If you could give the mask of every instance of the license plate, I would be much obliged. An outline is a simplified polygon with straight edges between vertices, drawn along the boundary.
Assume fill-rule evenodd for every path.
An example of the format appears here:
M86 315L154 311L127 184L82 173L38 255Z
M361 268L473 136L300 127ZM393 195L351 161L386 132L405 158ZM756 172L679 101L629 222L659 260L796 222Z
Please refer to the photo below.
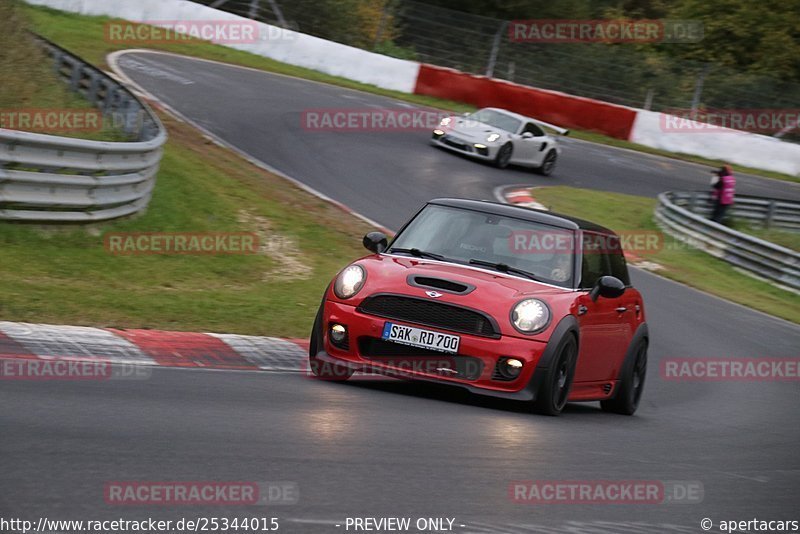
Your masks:
M413 327L386 322L383 329L382 338L384 340L416 347L424 348L449 353L457 353L460 341L460 337L455 335L446 334Z

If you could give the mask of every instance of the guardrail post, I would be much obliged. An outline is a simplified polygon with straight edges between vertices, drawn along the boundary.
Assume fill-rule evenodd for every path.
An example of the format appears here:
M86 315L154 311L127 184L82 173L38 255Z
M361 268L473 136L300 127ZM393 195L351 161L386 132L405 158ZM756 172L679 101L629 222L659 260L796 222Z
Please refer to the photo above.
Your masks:
M771 228L775 214L776 208L776 204L775 200L770 200L768 205L766 217L764 221L765 228Z
M687 206L688 211L692 212L696 212L696 209L697 193L693 191L689 193L689 200Z

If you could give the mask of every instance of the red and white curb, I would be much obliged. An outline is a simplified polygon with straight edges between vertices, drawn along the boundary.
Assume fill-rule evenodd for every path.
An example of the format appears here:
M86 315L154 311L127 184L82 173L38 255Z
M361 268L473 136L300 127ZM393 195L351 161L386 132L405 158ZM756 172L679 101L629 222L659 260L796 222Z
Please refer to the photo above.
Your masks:
M0 321L0 359L57 360L84 361L117 364L175 367L302 372L306 369L307 341L243 335L158 331L160 330L125 330L19 323Z

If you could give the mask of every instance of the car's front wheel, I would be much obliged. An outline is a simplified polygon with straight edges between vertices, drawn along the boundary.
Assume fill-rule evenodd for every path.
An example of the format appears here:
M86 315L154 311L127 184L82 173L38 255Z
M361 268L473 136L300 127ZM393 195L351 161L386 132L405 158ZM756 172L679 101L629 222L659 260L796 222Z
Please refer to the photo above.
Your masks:
M561 342L554 360L548 368L541 389L537 391L536 398L533 404L533 409L536 413L554 416L559 415L566 404L574 376L577 357L577 341L573 335L568 334Z
M350 378L354 372L348 368L343 366L322 361L317 358L317 354L322 348L323 341L322 322L322 306L315 319L309 345L309 368L312 374L320 380L333 381L344 381Z
M542 164L542 165L535 169L537 173L545 176L549 176L555 168L558 157L556 150L550 150L546 155Z
M611 399L601 401L601 407L604 411L627 415L632 415L637 410L644 386L647 367L647 344L646 340L641 340L636 347L633 360L621 371L620 382L616 395Z
M513 152L513 145L509 142L500 147L494 161L495 166L502 169L506 168L510 163Z

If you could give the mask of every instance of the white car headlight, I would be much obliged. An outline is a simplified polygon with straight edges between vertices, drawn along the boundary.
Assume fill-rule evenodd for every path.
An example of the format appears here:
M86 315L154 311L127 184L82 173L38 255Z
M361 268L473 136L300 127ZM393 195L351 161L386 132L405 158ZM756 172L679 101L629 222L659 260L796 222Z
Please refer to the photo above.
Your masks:
M343 299L347 299L357 294L362 288L366 279L366 272L363 267L356 265L350 265L339 274L334 284L334 292L337 297Z
M453 120L449 117L444 117L446 118L442 118L440 122L440 125L444 126L448 126L451 122Z
M487 142L494 142L498 140L501 137L500 134L496 133L491 133L486 139Z
M531 334L539 331L543 329L549 324L551 314L548 306L541 300L531 298L521 301L514 306L511 311L511 321L515 328L519 331L526 334Z

